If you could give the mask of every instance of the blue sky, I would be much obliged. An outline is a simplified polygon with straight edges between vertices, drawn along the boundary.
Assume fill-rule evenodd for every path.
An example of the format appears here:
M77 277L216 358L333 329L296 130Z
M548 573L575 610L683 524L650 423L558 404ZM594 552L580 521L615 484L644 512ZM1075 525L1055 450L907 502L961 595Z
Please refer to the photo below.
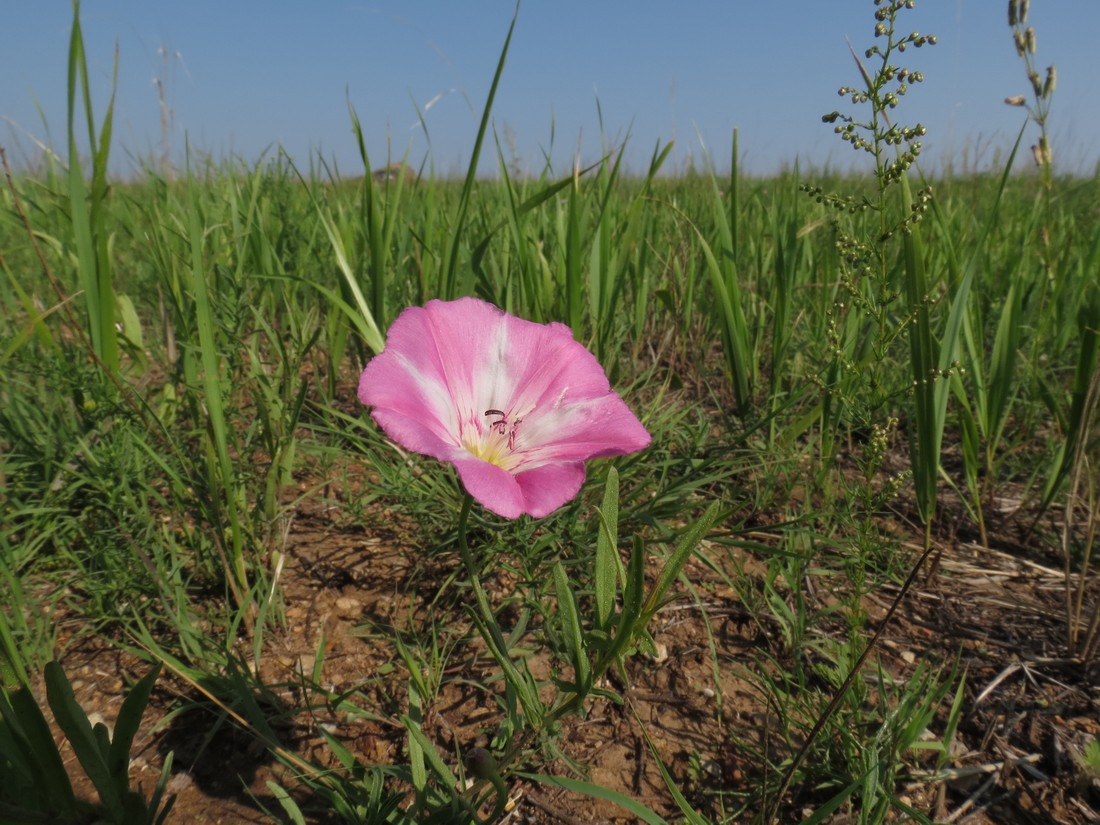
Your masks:
M84 0L81 10L97 117L107 102L116 41L120 57L112 167L123 174L161 148L161 114L155 81L162 80L171 112L170 146L178 159L186 143L217 158L233 155L251 162L280 145L304 169L319 152L347 175L363 171L350 126L348 102L359 112L374 167L408 152L414 164L429 156L439 174L463 173L514 6L505 0L409 0L402 2L267 0ZM675 4L644 0L524 0L492 117L506 153L525 171L538 172L548 152L558 173L567 170L576 154L586 163L627 138L627 163L633 171L642 171L657 142L676 141L666 171L676 171L711 154L720 170L728 167L732 129L738 128L743 159L750 172L768 174L793 163L866 170L867 158L841 143L819 117L844 105L835 90L859 80L847 44L861 51L874 43L872 0L699 0ZM905 52L905 64L926 76L897 109L900 123L927 125L925 167L963 171L1002 161L1024 120L1024 111L1004 105L1004 97L1027 92L1028 84L1007 25L1007 0L918 0L915 10L902 13L903 27L939 36L938 46ZM71 18L70 0L0 0L5 29L0 38L0 143L16 163L34 157L36 141L64 147L67 49ZM1100 86L1094 41L1100 29L1098 0L1034 0L1029 20L1037 30L1039 64L1059 67L1050 125L1059 170L1092 173L1100 156ZM496 160L491 143L481 169L491 173Z

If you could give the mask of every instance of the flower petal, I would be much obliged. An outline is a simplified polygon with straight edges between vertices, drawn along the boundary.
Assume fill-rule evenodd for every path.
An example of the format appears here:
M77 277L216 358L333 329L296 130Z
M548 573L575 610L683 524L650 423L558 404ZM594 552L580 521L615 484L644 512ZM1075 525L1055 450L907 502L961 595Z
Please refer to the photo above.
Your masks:
M418 312L407 310L392 324L386 348L368 363L361 376L358 389L358 397L362 403L375 408L374 416L392 438L413 449L419 449L403 441L397 434L402 418L419 428L430 430L439 441L452 442L455 429L453 406L436 370L426 359L411 359L398 341L420 326ZM387 415L379 418L382 411Z
M651 436L618 395L610 392L600 397L540 409L523 422L523 437L517 445L523 450L523 458L515 470L521 472L554 461L581 461L597 457L629 454L645 448L651 441Z
M523 492L517 478L503 468L477 458L470 454L454 458L453 463L467 492L488 509L505 518L514 519L528 511L525 504Z
M372 413L372 417L378 423L389 438L406 449L444 461L450 461L461 448L456 447L449 439L441 436L436 428L410 415L383 408L376 408Z
M507 336L505 357L508 362L513 403L518 407L541 409L566 400L571 401L600 397L612 392L603 368L592 353L574 339L570 327L557 323L542 325L506 315L504 324Z
M526 512L538 519L554 511L575 497L585 479L585 470L583 462L564 462L545 465L529 471L516 473L515 479L523 493Z

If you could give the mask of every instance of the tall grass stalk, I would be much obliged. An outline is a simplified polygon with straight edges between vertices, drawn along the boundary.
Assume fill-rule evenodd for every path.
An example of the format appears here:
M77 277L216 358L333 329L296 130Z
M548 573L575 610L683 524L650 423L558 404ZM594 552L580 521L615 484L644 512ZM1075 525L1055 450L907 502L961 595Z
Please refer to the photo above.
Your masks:
M744 418L749 414L752 403L751 395L757 367L749 328L744 310L739 264L744 258L739 245L739 232L742 221L739 197L740 179L737 133L735 129L731 153L730 190L728 198L723 197L715 176L711 176L709 198L716 231L713 244L708 242L705 236L697 231L698 239L710 284L716 298L716 316L738 415Z
M352 108L351 113L353 129L365 172L360 192L360 208L356 225L359 232L365 231L366 255L360 253L361 269L366 270L370 287L370 315L381 328L387 328L390 320L386 302L390 291L388 281L391 269L390 255L402 197L406 186L408 156L402 160L393 187L386 187L386 198L382 197L381 187L375 182L359 118Z
M977 523L982 544L989 546L985 514L998 474L998 463L1012 406L1020 391L1020 365L1025 303L1030 288L1022 266L1023 256L1016 258L1009 271L1009 289L1001 305L992 347L987 354L985 344L985 329L993 307L985 308L985 293L993 288L982 283L979 273L988 273L992 268L994 233L1003 216L1002 207L1011 169L1023 136L1021 129L1001 175L985 220L965 257L961 256L946 216L937 200L932 202L932 212L938 235L943 241L950 282L956 285L951 313L961 312L962 347L966 354L966 369L955 373L950 379L960 421L960 438L966 481L971 497L971 513ZM964 381L963 372L969 372L969 381Z
M92 346L103 367L111 374L116 374L121 366L116 328L116 297L113 285L109 231L107 227L107 166L111 140L115 88L117 84L118 57L116 52L111 96L98 136L93 111L83 39L79 16L80 0L73 0L73 19L69 49L67 111L68 115L68 180L71 227L76 254L78 281L84 294ZM79 92L84 111L92 169L90 190L85 180L77 136L76 99Z
M503 72L507 55L519 13L520 4L518 0L502 48L496 69L483 110L479 128L471 152L471 158L455 210L450 238L442 268L442 280L436 296L446 299L452 299L468 293L470 281L468 277L460 283L459 266L459 251L467 229L467 217L476 180L482 146L488 129L492 107Z
M223 560L225 579L236 605L243 610L247 629L251 633L255 617L251 602L249 573L245 558L245 548L248 543L244 518L245 500L229 450L228 424L223 395L223 373L219 346L215 331L216 323L209 292L204 249L205 229L198 202L197 181L188 163L187 178L187 209L190 246L190 289L194 297L194 324L198 337L198 363L192 350L185 354L185 367L191 381L201 380L202 392L195 408L204 424L207 459L207 478L214 506L212 527L216 546Z
M717 253L700 230L695 230L712 291L716 297L716 315L731 386L738 416L745 417L750 413L752 378L754 371L751 355L750 335L742 305L742 296L730 225L725 219L725 208L719 191L714 185L711 198L712 208L721 216L717 223Z
M1061 533L1061 547L1063 558L1067 643L1070 654L1079 656L1085 661L1092 660L1100 646L1100 601L1088 608L1086 598L1094 578L1093 553L1100 528L1100 491L1097 480L1096 466L1100 459L1096 436L1100 419L1100 295L1095 289L1078 321L1081 343L1065 439L1056 455L1048 489L1055 491L1068 476L1069 482ZM1076 511L1079 506L1085 516L1080 541L1075 537Z
M948 385L940 379L938 348L931 334L929 285L925 270L925 255L919 226L913 225L905 230L903 243L906 298L914 311L909 326L910 362L913 379L914 417L909 443L917 505L924 528L924 549L931 547L933 521L937 505L941 447ZM906 205L913 204L907 177L903 175L901 179L902 202Z

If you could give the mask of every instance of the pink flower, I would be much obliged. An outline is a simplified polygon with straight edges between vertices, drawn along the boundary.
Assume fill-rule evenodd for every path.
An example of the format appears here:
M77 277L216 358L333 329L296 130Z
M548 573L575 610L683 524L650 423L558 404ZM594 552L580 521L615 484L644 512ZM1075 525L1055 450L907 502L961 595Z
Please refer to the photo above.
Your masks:
M465 298L450 302L432 300L424 307L408 307L391 325L384 350L369 362L359 381L358 399L373 408L372 416L390 438L407 449L453 463L466 490L489 510L510 519L525 513L541 518L575 497L585 478L584 462L591 458L632 453L647 447L651 436L614 391L597 359L572 337L571 329L559 323L544 325L516 318L479 299Z

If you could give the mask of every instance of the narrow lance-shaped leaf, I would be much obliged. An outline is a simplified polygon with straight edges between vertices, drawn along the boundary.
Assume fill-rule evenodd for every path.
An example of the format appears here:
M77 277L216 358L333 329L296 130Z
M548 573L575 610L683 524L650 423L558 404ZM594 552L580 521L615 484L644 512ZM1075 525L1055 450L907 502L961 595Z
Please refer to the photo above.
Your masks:
M611 623L617 584L622 566L617 547L618 535L618 510L619 480L617 471L612 466L609 470L600 516L599 530L596 549L594 582L597 613L597 628L608 632Z
M616 626L615 635L611 646L603 655L594 669L601 674L607 666L624 656L636 637L644 632L644 626L640 622L642 605L645 597L645 549L641 537L634 535L632 543L632 553L627 567L624 585L622 609Z
M1094 289L1078 315L1077 322L1080 343L1073 387L1068 414L1065 423L1065 439L1056 452L1040 506L1040 512L1045 511L1050 505L1063 482L1071 470L1079 447L1087 437L1091 422L1089 418L1089 391L1096 372L1100 367L1100 294Z
M697 546L716 521L720 510L720 503L715 501L699 519L685 532L671 555L666 561L655 584L646 599L641 610L641 625L645 626L664 602L665 595L680 573Z
M209 294L203 250L204 231L199 209L197 185L189 170L188 179L188 209L191 261L191 286L194 296L195 323L198 333L203 374L202 380L209 427L215 455L210 468L211 482L222 498L219 504L225 508L225 520L228 542L222 537L226 547L228 568L225 573L237 605L246 606L249 588L244 556L244 527L238 516L238 492L233 461L229 453L229 437L220 377L221 361L215 335L216 322Z
M107 761L107 752L101 748L100 739L90 723L87 716L77 702L65 673L57 662L48 662L44 671L48 702L56 720L72 747L81 766L95 787L104 805L117 820L121 817L123 802Z
M574 669L574 689L580 695L585 695L590 687L590 665L588 660L575 597L562 564L558 561L554 566L552 571L557 599L558 613L563 639Z
M444 284L444 298L457 298L458 251L465 231L466 218L470 199L476 178L481 149L488 126L493 103L504 68L506 58L519 13L519 5L518 1L503 45L494 76L482 114L478 132L474 143L470 162L460 195L453 226L451 241L445 267Z
M697 227L693 227L698 237L713 290L717 298L717 316L739 416L747 415L750 399L750 384L752 369L750 358L749 332L740 299L740 287L737 281L737 271L731 250L726 250L724 261L720 264L711 246ZM716 187L713 196L717 210L725 214ZM723 236L728 237L728 228L722 231Z
M49 724L29 688L20 688L9 694L0 693L0 720L5 724L9 750L4 749L4 757L17 761L21 768L30 773L30 780L38 791L38 798L43 802L48 801L59 815L75 816L77 803L73 789Z
M114 735L110 745L108 760L108 766L116 781L127 784L130 751L153 687L160 672L158 665L130 688L120 710L114 728Z

